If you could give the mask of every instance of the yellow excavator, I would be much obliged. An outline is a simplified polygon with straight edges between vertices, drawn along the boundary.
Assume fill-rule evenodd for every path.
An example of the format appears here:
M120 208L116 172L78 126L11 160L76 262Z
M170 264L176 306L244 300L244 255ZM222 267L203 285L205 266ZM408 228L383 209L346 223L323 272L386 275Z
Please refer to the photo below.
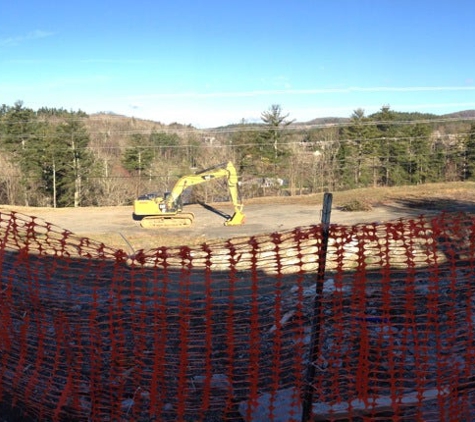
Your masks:
M231 162L226 162L216 166L211 167L194 174L181 177L170 192L166 192L163 196L156 194L148 194L141 196L134 201L133 220L140 220L141 227L148 228L177 227L190 226L194 219L194 214L189 212L183 212L183 207L182 194L188 187L222 178L227 179L227 185L234 208L234 214L231 216L221 213L226 219L224 225L229 226L240 225L244 223L245 217L243 213L243 205L239 196L237 171Z

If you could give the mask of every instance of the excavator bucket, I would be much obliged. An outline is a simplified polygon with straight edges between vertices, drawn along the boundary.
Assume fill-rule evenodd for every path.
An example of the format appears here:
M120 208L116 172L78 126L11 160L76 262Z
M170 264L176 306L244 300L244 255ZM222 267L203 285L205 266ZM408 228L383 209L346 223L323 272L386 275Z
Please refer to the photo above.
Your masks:
M224 223L227 226L232 226L244 224L245 220L245 215L240 211L236 211L232 217Z

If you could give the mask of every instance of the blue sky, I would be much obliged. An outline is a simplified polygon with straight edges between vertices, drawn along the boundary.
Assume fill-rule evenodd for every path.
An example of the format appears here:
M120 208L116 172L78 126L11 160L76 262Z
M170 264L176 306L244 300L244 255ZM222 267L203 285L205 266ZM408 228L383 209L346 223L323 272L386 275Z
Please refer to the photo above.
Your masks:
M416 111L440 114L475 108L475 2L471 0L286 0L239 0L110 1L50 2L32 0L0 1L0 104L13 105L18 99L33 110L43 106L85 111L91 113L106 111L168 123L177 122L203 128L247 121L260 121L260 114L274 104L279 104L290 119L304 122L314 118L331 116L348 117L359 107L369 115L387 104L395 111Z

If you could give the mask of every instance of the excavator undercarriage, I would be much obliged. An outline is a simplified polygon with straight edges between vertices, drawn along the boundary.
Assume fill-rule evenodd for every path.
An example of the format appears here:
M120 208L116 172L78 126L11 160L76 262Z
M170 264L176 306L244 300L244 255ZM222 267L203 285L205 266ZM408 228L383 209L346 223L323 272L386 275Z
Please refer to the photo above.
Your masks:
M141 219L140 223L143 228L153 229L157 228L178 227L184 227L191 226L193 222L194 218L194 213L180 213L173 215L147 216Z

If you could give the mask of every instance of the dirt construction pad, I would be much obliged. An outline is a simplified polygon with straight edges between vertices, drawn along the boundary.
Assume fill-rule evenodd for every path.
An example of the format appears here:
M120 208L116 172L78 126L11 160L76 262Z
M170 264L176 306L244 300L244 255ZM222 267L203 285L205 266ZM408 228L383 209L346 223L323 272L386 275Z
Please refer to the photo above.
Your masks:
M128 206L107 207L61 208L56 209L48 208L2 207L39 218L78 235L98 240L109 246L125 249L148 249L164 246L174 246L201 243L214 240L224 240L232 238L276 232L314 224L320 224L321 220L322 204L257 203L246 205L244 210L246 217L245 224L238 226L224 226L224 216L196 204L186 205L186 211L194 213L195 217L192 227L178 228L144 229L132 217L132 207ZM435 211L394 202L374 206L368 211L343 211L337 206L332 207L330 223L350 225L362 223L383 222L431 213ZM231 204L217 204L216 206L222 213L229 214L233 212Z

